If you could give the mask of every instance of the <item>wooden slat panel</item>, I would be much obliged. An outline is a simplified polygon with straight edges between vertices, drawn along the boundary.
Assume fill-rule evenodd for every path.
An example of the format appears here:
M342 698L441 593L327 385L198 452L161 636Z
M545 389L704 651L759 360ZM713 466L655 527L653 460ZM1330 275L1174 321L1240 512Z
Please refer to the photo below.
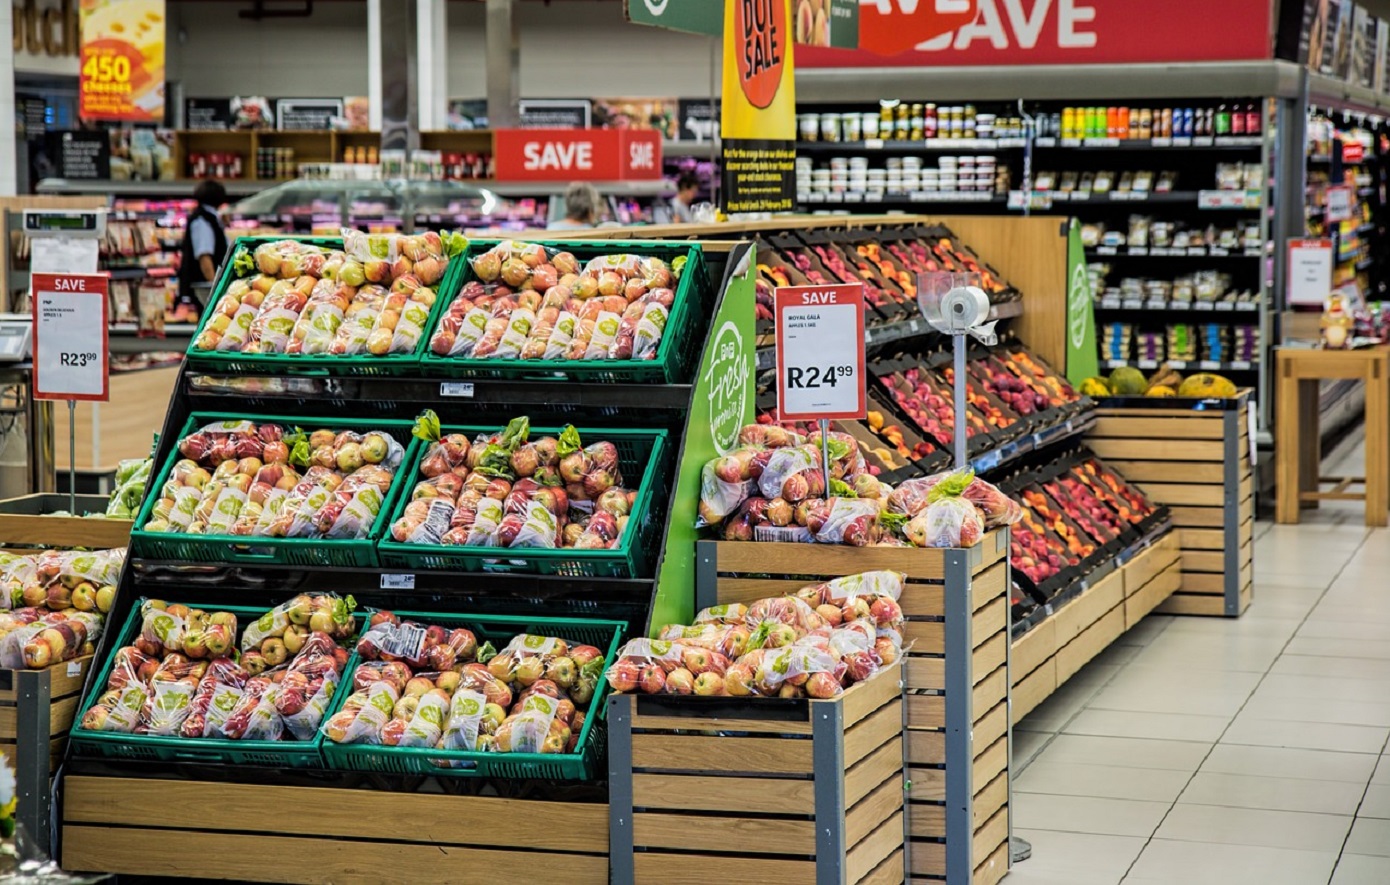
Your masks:
M1008 609L1008 600L1002 597L985 607L972 616L972 631L973 647L978 647L996 634L1004 631L1007 625Z
M1140 620L1173 594L1182 582L1182 571L1180 563L1174 563L1153 579L1142 589L1127 599L1125 605L1125 618L1126 630L1131 629L1138 624Z
M1011 694L1011 699L1015 724L1053 693L1057 687L1055 660L1050 658L1045 663L1037 668L1016 685Z
M129 542L129 535L134 520L112 518L94 519L75 517L6 513L0 515L0 542L17 547L33 546L78 547L93 549L106 549L126 546ZM65 455L67 451L65 443L62 447Z
M1049 620L1055 622L1055 642L1057 647L1063 647L1108 612L1123 602L1125 594L1125 582L1123 571L1117 570L1087 589L1078 597L1062 605Z
M1120 570L1124 577L1125 595L1130 596L1144 587L1158 574L1177 561L1180 555L1179 538L1178 533L1169 533L1145 550L1139 553Z
M1202 528L1222 528L1224 524L1224 512L1222 507L1183 507L1179 506L1169 508L1175 526L1181 528L1185 527Z
M904 849L900 846L887 858L865 877L859 881L858 885L899 885L903 883L905 874L904 863Z
M936 621L909 620L905 624L903 630L904 645L910 645L911 652L917 654L930 654L939 655L944 654L944 622Z
M901 734L903 717L902 700L894 700L846 731L844 738L844 759L847 768L855 764L877 749Z
M1225 616L1224 603L1224 595L1210 594L1195 594L1179 592L1164 602L1157 610L1164 614L1218 617ZM1247 585L1240 593L1239 613L1243 614L1249 606L1252 599L1252 585Z
M902 681L902 662L897 662L866 682L860 683L852 687L837 700L827 701L812 701L812 715L815 716L815 707L822 703L840 703L843 709L842 716L843 727L847 730L892 699L901 696L903 690Z
M203 831L229 831L245 828L263 832L295 832L314 837L393 840L451 845L472 844L487 846L511 843L519 826L533 828L537 819L548 823L531 835L530 848L606 854L608 843L608 808L607 804L518 800L485 797L440 795L151 779L72 776L64 780L64 819L66 823L160 828L175 820L182 827ZM205 815L209 794L230 807L256 808L254 823L236 815ZM455 825L460 818L471 821L465 829ZM314 808L313 816L305 816L304 808Z
M907 812L910 836L914 838L929 838L940 839L945 838L945 808L943 804L935 803L910 801L907 806ZM912 851L916 850L915 843Z
M846 803L851 807L887 778L895 777L900 787L904 765L904 747L903 738L899 736L880 747L848 770L845 775L844 787ZM783 800L782 809L794 806L789 800Z
M814 805L814 781L788 778L778 781L775 791L767 789L768 781L762 778L704 776L698 775L635 773L633 777L633 805L638 808L785 814L796 808L812 809Z
M996 530L988 532L983 536L979 544L971 550L971 555L980 557L977 561L972 561L971 570L973 575L977 575L992 564L1001 560L1008 554L1009 550L1005 532Z
M976 859L986 858L1001 844L1008 838L1008 808L1002 808L982 827L977 831L972 841L972 857Z
M661 883L665 885L708 885L712 882L815 882L815 866L813 862L770 858L754 858L723 856L716 854L671 854L646 852L636 854L634 860L634 881L641 883ZM536 871L532 869L526 882L535 883Z
M717 566L720 574L746 574L803 575L834 577L882 569L898 571L913 577L940 579L944 576L944 553L941 549L876 547L860 548L838 545L772 544L728 541L717 543Z
M1122 607L1112 610L1070 643L1059 650L1056 656L1057 683L1059 687L1078 670L1108 646L1125 631L1125 613Z
M639 715L634 712L632 718L632 726L634 730L668 731L673 730L710 731L737 731L773 735L811 735L812 727L810 721L785 721L751 718L726 718L715 716ZM634 711L637 705L633 704Z
M909 771L909 781L908 798L914 802L941 802L945 800L946 778L945 768L927 768L911 767Z
M974 763L974 768L972 773L973 783L978 784L986 784L1008 767L1008 742L1007 737L1001 736L986 750L978 755Z
M998 668L975 687L972 694L972 709L978 715L990 710L1006 698L1008 690L1008 673L1001 660Z
M55 699L81 693L93 662L93 656L86 656L52 667L47 671L50 675L50 697ZM95 520L83 520L90 523Z
M1053 656L1057 647L1055 618L1049 617L1036 624L1024 634L1013 641L1011 665L1016 685L1021 684L1025 677Z
M972 745L977 755L982 748L989 747L993 742L1006 733L1008 725L1007 704L1001 702L989 711L976 711L977 718L973 727L972 740Z
M377 885L384 881L475 881L479 870L487 870L488 882L534 884L538 864L564 871L566 881L598 885L608 882L608 859L605 855L557 854L462 847L448 845L290 837L257 833L220 833L146 828L66 825L63 830L62 865L66 870L106 872L120 875L176 877L188 876L190 860L195 858L199 869L222 878L243 881L333 882L337 885ZM465 833L469 830L452 819L439 821L439 832ZM363 823L381 823L381 815L372 815ZM292 809L303 820L302 807ZM518 824L535 831L534 820L530 825Z
M972 885L995 885L1003 879L1009 871L1009 844L1005 842L993 851L986 860L977 867L973 874Z
M1009 781L1007 771L997 775L988 783L984 785L977 784L972 807L972 829L977 830L1007 803L1009 794Z
M977 684L987 676L1006 663L1008 652L1007 635L1003 632L999 632L977 648L972 655L972 671L973 683Z
M744 603L749 604L760 599L793 594L813 581L801 580L777 580L766 578L742 578L721 576L717 579L716 598L718 604Z
M907 712L907 720L909 728L936 729L944 728L946 699L944 695L932 695L910 694L906 696Z
M1136 482L1162 482L1197 484L1219 484L1224 481L1224 464L1219 462L1168 461L1108 461L1107 465L1129 481Z
M79 700L75 695L50 703L50 735L55 736L66 733L70 728ZM0 706L0 736L12 738L17 734L20 706Z
M1098 419L1088 435L1097 438L1125 438L1177 440L1219 440L1223 438L1223 421L1219 415L1213 420L1201 418L1113 417L1103 416Z
M914 842L908 854L909 860L909 873L914 876L944 877L946 860L945 851L945 844L941 842Z
M908 689L944 690L945 659L941 657L909 654L906 663L906 685ZM972 654L972 670L975 681L990 673L1004 661L1007 653L1003 645L1004 633L1000 632L977 648Z
M664 769L698 762L702 769L714 772L784 774L810 774L812 770L812 741L800 739L724 737L695 735L634 734L632 742L633 765L635 769Z
M1186 506L1220 506L1224 500L1224 487L1217 485L1191 485L1167 483L1138 482L1134 484L1149 498L1157 503Z
M907 758L912 765L939 765L944 763L945 744L943 731L911 728L906 732L907 748ZM1000 703L993 709L982 713L978 712L971 736L973 751L977 754L989 747L1007 731L1008 723L1007 703Z
M932 617L939 618L944 617L944 585L915 582L905 583L899 602L906 616Z
M751 818L741 817L638 812L633 815L633 845L640 847L652 847L682 851L722 853L736 850L742 853L815 855L815 821L783 817Z
M1198 442L1183 440L1143 439L1110 439L1088 438L1087 445L1096 455L1105 460L1163 460L1186 461L1219 461L1224 455L1224 443L1220 441Z
M900 850L903 843L903 811L900 809L894 813L867 837L856 844L846 852L844 878L849 882L855 882L865 877L886 858L896 850Z
M845 814L845 846L854 846L866 838L904 805L904 793L901 776L886 780L860 802L851 806ZM901 843L901 827L897 843ZM855 877L849 877L852 882Z
M1005 595L1007 591L1008 568L1006 563L1001 562L991 567L972 578L971 585L972 611L976 611L995 599Z

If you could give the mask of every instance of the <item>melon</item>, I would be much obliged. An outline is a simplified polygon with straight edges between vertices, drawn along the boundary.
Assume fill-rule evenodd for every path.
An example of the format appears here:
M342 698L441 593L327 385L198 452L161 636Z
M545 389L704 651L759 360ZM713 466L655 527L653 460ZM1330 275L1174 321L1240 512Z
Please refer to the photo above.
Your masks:
M1092 377L1084 380L1079 387L1079 393L1084 396L1095 398L1101 398L1110 396L1110 390L1106 379L1098 377Z
M1177 392L1179 396L1199 398L1229 398L1236 395L1237 389L1231 381L1222 376L1206 373L1202 373L1186 378L1179 387Z
M1119 396L1135 396L1142 395L1146 390L1147 382L1144 376L1138 369L1131 367L1121 367L1112 371L1109 380L1109 387L1113 394Z

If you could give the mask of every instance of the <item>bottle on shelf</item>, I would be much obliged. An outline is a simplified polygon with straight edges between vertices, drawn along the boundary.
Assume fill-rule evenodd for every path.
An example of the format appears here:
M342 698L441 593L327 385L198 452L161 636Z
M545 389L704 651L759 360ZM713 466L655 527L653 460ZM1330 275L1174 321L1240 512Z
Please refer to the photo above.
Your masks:
M1229 135L1232 127L1231 113L1226 104L1221 104L1216 110L1214 118L1213 135Z

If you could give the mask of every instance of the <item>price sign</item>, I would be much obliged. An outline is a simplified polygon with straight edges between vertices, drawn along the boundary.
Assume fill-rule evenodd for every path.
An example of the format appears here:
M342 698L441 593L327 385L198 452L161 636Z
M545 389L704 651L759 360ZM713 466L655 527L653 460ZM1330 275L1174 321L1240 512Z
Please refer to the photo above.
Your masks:
M109 397L108 278L101 274L32 274L33 355L34 359L34 396L38 399L56 399L106 401Z
M866 404L863 284L784 287L775 290L777 333L776 339L778 412L782 420L825 419L853 420L866 418Z
M1286 284L1286 301L1292 305L1322 305L1332 287L1333 268L1332 241L1328 239L1297 239L1288 241L1289 267Z
M1329 186L1326 190L1326 220L1330 223L1348 221L1353 217L1353 195L1351 186Z

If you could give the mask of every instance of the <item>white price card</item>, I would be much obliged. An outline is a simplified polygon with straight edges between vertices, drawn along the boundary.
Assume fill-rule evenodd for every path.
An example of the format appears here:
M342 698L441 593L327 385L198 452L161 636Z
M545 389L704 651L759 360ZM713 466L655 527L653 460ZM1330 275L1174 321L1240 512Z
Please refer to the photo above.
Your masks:
M777 388L779 414L782 420L821 419L853 420L866 418L866 401L863 284L782 287L775 290L777 330L776 345L778 379Z
M1322 306L1332 287L1333 267L1332 241L1328 239L1295 239L1288 242L1289 258L1286 295L1287 303L1291 305L1311 305Z
M1353 192L1351 187L1346 185L1328 186L1325 191L1326 199L1326 222L1331 223L1337 223L1351 220L1353 216Z
M32 274L33 359L34 363L34 397L38 399L107 401L109 396L108 277L103 274Z

